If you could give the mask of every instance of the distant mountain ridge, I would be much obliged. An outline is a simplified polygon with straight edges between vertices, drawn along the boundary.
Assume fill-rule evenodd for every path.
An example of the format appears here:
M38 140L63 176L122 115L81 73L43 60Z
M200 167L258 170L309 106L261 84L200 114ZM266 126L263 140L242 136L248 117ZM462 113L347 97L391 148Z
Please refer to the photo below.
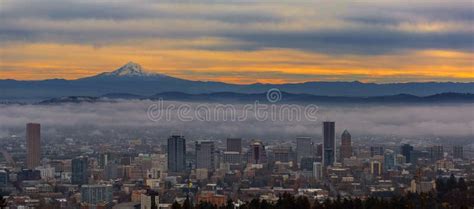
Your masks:
M117 93L104 95L99 97L81 96L74 96L55 98L42 101L36 104L50 105L48 104L79 103L112 102L127 100L157 100L170 101L193 102L224 103L251 103L258 101L261 103L269 103L266 93L253 94L249 94L229 92L222 92L199 94L190 94L179 92L164 92L148 97L143 96ZM377 103L392 104L441 103L474 103L474 94L462 93L449 93L437 94L423 97L406 94L393 95L387 96L363 97L328 96L323 96L304 94L296 94L281 92L281 99L277 103L311 103L315 104L322 103L341 103L352 104L356 103L365 104Z
M172 92L180 92L190 94L201 94L221 92L229 92L249 94L254 94L263 93L272 88L277 88L282 91L294 94L303 94L333 96L358 97L370 97L403 94L408 94L416 96L426 96L448 92L461 93L474 93L474 82L465 83L447 82L423 82L383 84L355 82L312 82L285 84L263 84L259 83L246 85L240 84L230 84L221 82L207 81L195 81L172 77L167 75L147 72L138 64L130 62L114 71L102 73L95 76L82 78L74 80L54 79L31 81L21 81L9 79L4 80L0 80L0 101L35 100L35 101L74 95L97 97L118 92L122 94L141 95L148 97L157 93Z

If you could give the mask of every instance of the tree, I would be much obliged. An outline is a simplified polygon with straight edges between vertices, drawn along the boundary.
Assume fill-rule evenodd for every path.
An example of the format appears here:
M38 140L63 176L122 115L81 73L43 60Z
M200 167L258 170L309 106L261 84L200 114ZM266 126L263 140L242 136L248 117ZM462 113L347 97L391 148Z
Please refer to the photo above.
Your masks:
M212 204L208 202L200 202L196 207L196 209L217 209L217 206Z
M275 204L269 203L264 200L262 201L254 199L238 208L241 209L323 209L403 209L411 209L424 208L428 209L447 208L458 208L463 209L472 208L474 205L474 198L470 198L474 195L474 190L468 189L464 192L459 189L456 189L446 192L440 199L433 193L425 193L419 194L410 192L402 196L396 196L391 198L390 200L373 197L369 197L365 200L348 198L343 198L332 199L328 198L322 203L316 200L310 208L308 198L301 196L296 197L286 193L280 196L278 200ZM474 182L470 181L465 183L469 189ZM461 180L456 185L462 185ZM228 209L223 206L221 209ZM209 208L201 208L204 209L211 209Z
M234 209L234 205L232 199L229 198L227 201L226 206L225 205L224 209Z
M448 178L447 186L447 190L450 191L456 188L457 186L457 182L455 177L452 173L449 179Z
M175 209L182 209L181 205L177 202L175 201L172 205L172 207L170 208Z
M436 189L438 192L442 192L442 193L446 192L447 186L445 183L444 179L442 177L438 177L435 182L436 182Z
M467 191L467 185L464 179L465 178L461 178L458 180L457 187L458 187L460 191Z
M338 195L335 202L334 200L333 202L333 206L331 206L335 209L343 209L342 206L341 197Z
M260 201L257 199L253 199L249 204L249 209L259 209L260 207Z
M2 209L7 208L8 204L7 200L3 197L3 194L0 198L1 198L0 201L0 208Z
M284 193L279 199L276 204L276 208L279 209L296 209L296 205L294 196L288 193Z
M273 207L273 205L269 203L265 200L262 200L260 204L260 205L259 209L272 209Z
M328 209L333 207L332 201L328 198L326 198L323 203L323 208L327 208Z
M320 200L315 200L313 204L312 209L324 209L323 205L318 201Z
M310 209L311 206L309 201L307 197L303 196L298 196L296 200L296 204L295 202L296 208L301 209Z
M354 201L354 209L363 209L363 204L361 199L360 198L356 198Z
M190 202L189 197L187 197L183 204L183 207L181 208L186 209L192 209L192 206Z

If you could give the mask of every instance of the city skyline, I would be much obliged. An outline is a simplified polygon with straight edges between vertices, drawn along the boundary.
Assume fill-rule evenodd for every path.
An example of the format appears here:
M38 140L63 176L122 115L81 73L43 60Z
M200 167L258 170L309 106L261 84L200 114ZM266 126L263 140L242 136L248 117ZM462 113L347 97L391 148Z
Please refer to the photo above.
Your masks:
M292 0L195 0L191 1L97 0L0 0L0 208L15 209L378 209L452 208L474 209L474 2L470 0L394 0L360 1Z
M286 195L296 195L300 198L308 199L308 204L297 206L302 209L319 208L318 204L343 196L347 200L353 199L383 197L396 201L398 195L410 197L414 195L437 194L442 197L430 196L446 205L467 206L465 192L472 192L472 149L455 144L437 141L421 143L415 140L405 144L398 138L375 140L352 135L347 130L352 127L335 127L343 121L324 121L313 123L322 125L323 135L314 138L302 135L284 141L252 138L244 139L237 137L207 140L170 134L167 140L124 137L105 139L90 138L58 140L64 143L58 143L49 138L40 147L47 151L34 156L39 160L32 168L31 163L31 139L39 139L41 124L28 123L23 130L27 136L24 141L6 137L0 144L8 146L2 153L7 161L0 161L4 169L0 171L0 191L14 197L18 194L33 200L58 187L57 196L65 197L42 203L31 201L7 201L8 205L38 207L44 205L63 209L76 207L89 208L103 207L108 208L119 207L129 209L139 207L175 209L179 205L201 208L203 204L228 205L238 208L260 199L276 204ZM454 185L448 191L455 189L461 190L457 201L445 200L444 181ZM18 189L12 185L19 185L18 193L10 193ZM416 199L409 203L417 205ZM335 134L341 132L340 138Z

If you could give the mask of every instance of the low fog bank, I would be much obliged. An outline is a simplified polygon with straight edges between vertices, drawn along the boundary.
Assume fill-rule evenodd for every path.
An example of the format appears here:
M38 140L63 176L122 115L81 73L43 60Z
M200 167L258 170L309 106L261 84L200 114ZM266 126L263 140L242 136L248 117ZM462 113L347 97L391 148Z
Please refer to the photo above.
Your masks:
M215 104L206 104L171 102L165 102L164 106L160 106L162 113L167 109L166 115L155 121L150 119L148 112L150 106L157 103L149 101L123 101L114 103L90 103L51 105L0 105L0 137L3 137L24 132L25 123L36 122L42 124L44 134L54 134L59 132L63 129L85 129L87 134L99 135L111 130L123 130L136 132L145 131L167 135L171 133L180 133L190 136L208 137L212 138L236 136L243 137L256 137L268 139L274 138L279 139L304 135L311 136L321 136L321 122L325 120L336 121L336 130L338 135L345 129L349 130L353 136L369 135L412 137L470 138L474 136L474 106L468 104L438 105L364 106L360 105L354 106L349 105L341 106L319 106L316 114L317 120L309 120L303 116L298 121L287 118L260 120L255 117L255 111L246 109L242 104L232 106L236 114L241 116L247 110L247 119L240 121L233 121L229 118L225 121L221 118L216 120L211 116L211 120L201 121L196 117L197 108L205 105L210 111L216 108ZM179 110L177 108L184 105L191 108L185 115L191 117L192 121L186 121L178 117ZM175 108L169 111L170 104Z

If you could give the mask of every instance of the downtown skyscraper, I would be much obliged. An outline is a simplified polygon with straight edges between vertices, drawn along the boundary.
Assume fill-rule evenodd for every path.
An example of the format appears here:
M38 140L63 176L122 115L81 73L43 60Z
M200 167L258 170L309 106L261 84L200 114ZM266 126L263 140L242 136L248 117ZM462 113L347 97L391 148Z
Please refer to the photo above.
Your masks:
M227 138L226 143L226 151L238 152L241 153L242 151L242 138Z
M26 162L28 170L29 169L33 169L40 165L41 155L41 128L40 124L32 123L28 123L26 126L27 131L26 129L27 158Z
M167 166L168 164L168 171L171 172L184 172L186 169L186 141L184 137L179 135L174 135L168 138L167 146L168 160Z
M210 171L214 170L215 166L215 147L213 142L211 141L200 141L195 143L196 167L197 168L204 168L209 170Z
M443 159L444 155L444 150L443 146L439 145L434 145L429 148L430 157L432 161L436 161L442 159Z
M304 158L306 158L313 157L313 153L314 149L312 141L310 137L297 137L296 140L296 151L297 163L301 163L301 159Z
M371 157L378 156L383 156L384 152L384 147L382 146L371 146L370 149L370 155Z
M329 166L333 165L336 161L336 152L335 131L335 122L334 122L327 121L323 122L323 162L324 166Z
M340 154L340 158L341 162L344 158L350 158L352 155L352 148L351 137L350 133L346 130L345 129L341 136L341 141Z
M250 146L249 153L248 157L249 156L248 162L251 164L263 164L267 162L267 159L265 147L260 141L254 141Z
M453 158L458 159L463 159L464 157L463 150L463 146L453 146Z
M403 156L405 156L406 161L404 162L409 163L412 161L412 152L414 151L414 147L409 144L405 144L400 147L400 151Z
M81 156L76 158L72 159L71 164L71 169L72 173L71 178L71 183L74 184L82 185L84 184L88 184L88 178L89 180L88 171L88 162L89 162L87 157L86 157Z

